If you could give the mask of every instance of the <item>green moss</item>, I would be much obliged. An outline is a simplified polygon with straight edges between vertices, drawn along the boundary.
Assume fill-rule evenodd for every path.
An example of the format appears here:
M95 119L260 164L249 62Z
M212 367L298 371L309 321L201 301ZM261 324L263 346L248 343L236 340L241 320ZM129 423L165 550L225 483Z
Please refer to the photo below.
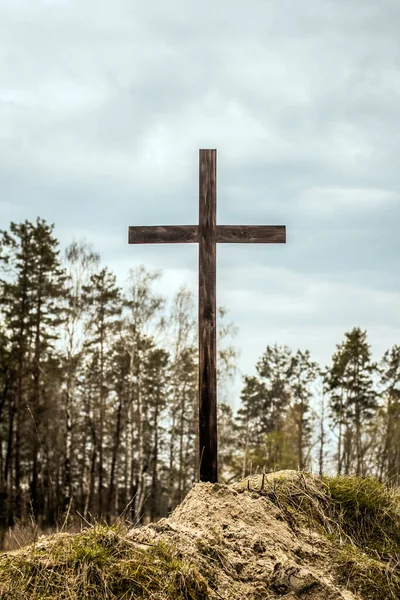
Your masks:
M207 582L198 571L178 558L172 549L163 543L152 544L145 550L139 548L124 535L125 531L120 528L98 525L76 535L51 536L42 548L39 543L0 557L0 597L5 600L20 600L28 598L32 600L104 600L121 598L132 599L149 599L156 596L170 600L208 600L209 594Z
M400 578L398 572L382 561L377 559L372 558L354 546L350 545L345 545L340 548L336 557L336 565L339 581L348 588L357 593L365 600L398 600L400 597Z
M365 478L350 476L339 476L324 479L330 496L332 516L338 523L338 533L342 540L345 536L350 543L341 546L335 560L339 577L346 580L349 589L361 593L363 598L370 600L398 600L400 596L400 505L398 492L391 490L374 478Z
M329 491L333 514L335 518L339 520L341 528L354 544L368 553L375 554L386 560L390 560L394 553L400 554L400 505L396 494L374 478L365 478L350 476L340 476L323 479Z

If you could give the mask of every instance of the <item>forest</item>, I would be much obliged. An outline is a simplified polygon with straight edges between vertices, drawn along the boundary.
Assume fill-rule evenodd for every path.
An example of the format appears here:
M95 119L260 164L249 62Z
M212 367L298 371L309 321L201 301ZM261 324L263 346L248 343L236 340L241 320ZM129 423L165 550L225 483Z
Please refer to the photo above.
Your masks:
M125 288L119 286L116 276L101 264L100 257L87 241L72 241L62 254L53 227L39 217L36 222L10 223L9 229L0 231L0 537L16 524L33 518L41 527L54 527L66 513L77 514L87 520L100 517L109 523L123 513L136 525L166 516L180 503L198 478L197 327L194 295L184 286L171 298L165 298L156 290L161 274L140 266L128 271ZM243 376L239 406L235 412L229 386L235 372L239 350L235 347L235 326L227 320L227 310L218 308L218 465L220 482L231 483L252 473L282 469L310 470L316 473L370 475L393 486L400 485L400 346L395 345L374 362L366 331L356 326L338 341L329 365L318 365L307 349L291 349L267 339L265 349L254 368L254 374Z

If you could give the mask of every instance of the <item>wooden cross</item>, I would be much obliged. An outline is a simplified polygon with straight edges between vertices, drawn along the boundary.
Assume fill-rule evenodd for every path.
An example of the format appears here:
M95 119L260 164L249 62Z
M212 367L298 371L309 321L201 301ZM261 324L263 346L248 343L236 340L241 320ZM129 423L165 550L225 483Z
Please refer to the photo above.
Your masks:
M199 328L199 444L200 458L199 477L201 481L218 482L217 455L217 417L216 342L216 243L286 243L286 226L258 226L216 225L216 149L200 149L199 154L199 225L169 226L139 226L129 227L128 244L171 243L199 243L199 306L198 310Z

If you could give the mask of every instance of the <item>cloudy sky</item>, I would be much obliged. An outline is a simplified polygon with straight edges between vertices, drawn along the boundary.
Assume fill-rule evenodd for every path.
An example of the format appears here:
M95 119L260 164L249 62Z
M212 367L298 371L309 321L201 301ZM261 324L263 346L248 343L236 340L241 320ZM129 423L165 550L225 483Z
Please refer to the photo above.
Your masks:
M0 227L39 216L54 224L62 249L74 239L88 239L123 285L129 268L143 263L151 269L163 269L162 291L171 295L184 282L197 294L197 245L127 246L128 225L195 224L198 218L198 148L217 148L217 223L222 224L286 224L287 245L222 245L217 252L217 297L239 329L236 342L241 351L239 369L249 374L267 344L288 344L293 350L309 348L314 359L326 365L345 332L357 325L367 330L375 358L400 340L400 166L400 3L396 0L250 0L246 2L235 0L147 0L0 0Z

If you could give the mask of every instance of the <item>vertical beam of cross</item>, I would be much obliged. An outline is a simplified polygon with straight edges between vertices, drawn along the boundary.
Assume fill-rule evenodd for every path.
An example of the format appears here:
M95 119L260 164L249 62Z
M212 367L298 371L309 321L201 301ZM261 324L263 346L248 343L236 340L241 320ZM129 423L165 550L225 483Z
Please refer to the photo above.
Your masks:
M200 481L218 482L217 446L217 383L216 379L217 367L216 326L216 243L286 243L286 226L264 226L216 225L216 149L199 151L199 225L167 226L139 226L129 227L128 244L168 243L199 243L199 425L199 475Z
M199 330L199 447L200 453L199 476L201 481L217 482L218 478L217 451L217 395L216 366L217 357L216 342L216 150L201 150L199 158L199 274L198 324Z

